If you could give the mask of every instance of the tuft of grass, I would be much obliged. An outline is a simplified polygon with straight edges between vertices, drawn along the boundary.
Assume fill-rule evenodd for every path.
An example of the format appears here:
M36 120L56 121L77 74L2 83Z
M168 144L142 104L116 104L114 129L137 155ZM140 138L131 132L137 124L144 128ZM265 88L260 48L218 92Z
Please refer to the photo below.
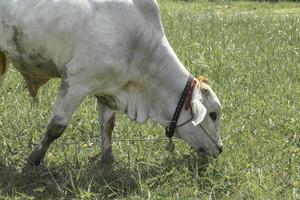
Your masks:
M216 159L211 159L205 164L181 141L176 140L176 151L172 154L167 153L164 148L167 141L163 139L164 135L163 129L152 122L140 125L130 121L123 115L119 114L113 136L114 140L113 147L116 162L110 170L105 169L98 162L97 156L100 152L96 105L94 97L88 97L77 111L64 135L51 146L42 166L32 169L26 166L25 159L46 128L47 119L51 113L58 85L58 80L51 80L40 92L38 105L34 105L29 98L21 76L11 67L4 87L0 92L0 135L1 139L0 152L0 198L5 199L180 199L300 199L300 193L300 55L300 15L287 13L283 14L272 14L281 10L281 6L285 9L299 9L299 4L280 3L276 4L219 1L221 2L196 1L188 3L160 0L161 13L166 33L179 58L194 75L207 75L212 86L220 98L223 106L222 132L225 151ZM255 7L259 11L243 13ZM229 11L222 11L230 3Z

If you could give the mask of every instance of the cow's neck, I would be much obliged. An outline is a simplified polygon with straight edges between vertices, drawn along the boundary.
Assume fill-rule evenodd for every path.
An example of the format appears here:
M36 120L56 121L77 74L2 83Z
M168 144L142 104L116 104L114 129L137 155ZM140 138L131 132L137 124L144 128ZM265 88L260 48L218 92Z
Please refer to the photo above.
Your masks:
M178 102L189 76L189 72L184 67L178 59L165 37L163 37L162 41L158 42L159 43L152 55L148 57L147 61L142 64L139 63L137 67L139 72L134 81L136 88L132 88L128 90L128 97L124 94L121 100L127 104L123 109L131 119L134 119L139 122L144 122L148 117L164 126L167 126L173 115Z
M164 126L167 126L172 118L181 95L183 91L189 76L189 73L179 60L170 46L167 40L164 37L161 53L159 49L156 55L158 59L155 59L159 62L156 63L157 72L156 76L152 76L152 79L149 84L153 84L153 87L148 87L152 89L151 93L152 93L151 97L154 105L150 108L149 117Z

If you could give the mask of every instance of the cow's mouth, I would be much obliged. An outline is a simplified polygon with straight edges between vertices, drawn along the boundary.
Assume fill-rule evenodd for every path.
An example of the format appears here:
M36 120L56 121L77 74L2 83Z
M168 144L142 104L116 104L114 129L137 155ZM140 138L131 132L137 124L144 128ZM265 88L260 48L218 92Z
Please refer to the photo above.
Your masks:
M201 158L206 158L210 156L210 155L206 149L204 148L200 148L196 150L197 155Z
M206 157L215 157L219 156L222 152L223 151L223 147L221 146L217 146L218 150L218 152L214 153L209 152L207 149L203 148L202 147L196 150L196 152L198 156L203 158Z

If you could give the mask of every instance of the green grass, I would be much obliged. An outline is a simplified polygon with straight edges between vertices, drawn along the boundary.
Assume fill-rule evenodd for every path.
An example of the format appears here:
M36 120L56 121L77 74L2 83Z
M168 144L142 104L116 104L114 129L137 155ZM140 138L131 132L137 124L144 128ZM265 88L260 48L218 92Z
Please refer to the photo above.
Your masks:
M248 14L261 16L262 15L272 16L275 15L299 15L300 3L295 2L291 2L281 1L277 3L272 3L265 1L260 2L250 1L240 1L218 0L159 0L162 7L166 7L169 12L179 12L187 14L188 13L200 14L201 13L213 13L217 15L243 15ZM186 1L186 3L183 2Z
M236 199L300 199L300 36L300 11L299 4L282 2L278 4L266 3L231 2L225 1L218 2L196 1L189 3L160 0L163 23L168 37L179 57L194 75L205 75L209 77L212 86L220 98L223 106L222 134L225 150L217 159L211 159L205 167L197 157L184 142L176 140L176 150L174 155L167 153L164 148L165 144L163 128L151 122L141 126L128 120L125 115L118 115L114 135L113 151L117 162L111 171L103 170L95 157L100 153L96 106L94 97L89 97L75 114L67 130L61 138L55 142L49 150L43 166L33 169L27 167L24 160L44 131L52 109L58 81L53 80L40 90L38 106L32 105L20 74L11 68L4 86L0 93L0 199L107 199L111 198L124 199ZM296 9L295 13L285 12L290 9Z

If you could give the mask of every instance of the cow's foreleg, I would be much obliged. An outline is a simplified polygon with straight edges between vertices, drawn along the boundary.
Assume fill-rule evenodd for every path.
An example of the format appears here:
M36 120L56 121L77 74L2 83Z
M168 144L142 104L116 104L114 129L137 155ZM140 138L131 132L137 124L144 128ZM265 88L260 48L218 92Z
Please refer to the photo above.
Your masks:
M53 141L61 136L67 126L69 120L74 112L78 107L85 97L89 94L89 90L88 90L80 85L76 84L72 84L63 80L62 83L53 114L48 123L47 127L46 132L33 152L29 155L28 160L29 165L39 165L42 159L43 159L48 148Z
M5 75L7 71L7 61L6 57L4 53L0 51L0 85L1 87L4 81Z
M114 159L112 153L112 143L111 139L112 137L112 133L115 123L115 111L114 111L108 107L100 103L100 101L98 97L97 98L98 108L99 118L99 122L101 129L100 134L101 132L101 163L105 164L106 165L111 165L114 161Z

